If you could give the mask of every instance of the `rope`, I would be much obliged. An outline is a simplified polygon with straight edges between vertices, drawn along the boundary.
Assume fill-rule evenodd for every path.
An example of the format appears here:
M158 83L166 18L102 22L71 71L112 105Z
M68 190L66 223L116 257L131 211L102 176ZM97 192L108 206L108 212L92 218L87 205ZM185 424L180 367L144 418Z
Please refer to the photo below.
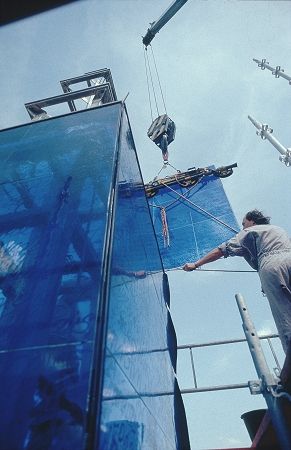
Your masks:
M257 271L253 270L238 270L220 269L201 269L200 267L194 270L197 272L214 272L233 273L257 273ZM176 268L166 269L165 271L183 270L183 268L182 267L178 267Z
M192 180L191 177L187 177L187 180L185 177L185 181L179 180L178 177L178 173L175 177L176 183L182 187L188 187L191 183L194 187L201 179L202 177L202 175L200 179L198 178Z
M210 217L217 222L236 233L238 233L238 230L236 230L232 227L227 224L221 220L217 218L210 213L204 209L197 205L186 197L184 195L180 194L173 189L165 183L164 184L161 180L161 183L173 192L177 194L178 196L182 198L188 202L193 206L201 211Z
M166 115L167 113L167 111L166 106L162 89L159 76L155 59L153 49L151 43L150 46L154 63L156 73L158 81L159 87L160 87L160 91L163 103L165 111Z
M241 273L257 273L257 271L255 270L237 270L219 269L199 269L201 268L197 269L200 271L211 272L218 272Z
M290 403L291 401L291 396L288 392L284 391L278 393L273 387L270 387L271 395L272 393L273 397L278 398L282 397L287 399Z
M201 269L200 267L193 271L194 272L215 272L234 273L257 273L257 271L253 270L237 270L219 269ZM184 270L183 269L182 267L178 267L174 268L166 269L163 271L167 272L180 270ZM162 271L163 270L157 270L159 271L146 272L149 274L158 273Z
M165 248L170 246L170 242L169 231L167 221L166 211L165 208L161 207L161 214L162 226L162 230L164 241L164 246Z

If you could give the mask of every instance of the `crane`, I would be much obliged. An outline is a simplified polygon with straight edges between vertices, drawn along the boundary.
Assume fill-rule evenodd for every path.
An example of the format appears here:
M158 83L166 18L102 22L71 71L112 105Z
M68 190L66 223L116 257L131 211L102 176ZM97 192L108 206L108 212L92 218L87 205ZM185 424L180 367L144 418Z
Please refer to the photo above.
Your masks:
M143 44L147 47L155 36L160 30L178 11L188 0L175 0L168 8L160 17L158 20L152 23L146 34L143 38Z
M169 118L167 114L163 114L158 116L153 122L150 127L147 134L150 139L162 150L162 154L165 165L168 163L168 145L174 140L175 136L176 127L174 122ZM155 36L160 30L177 12L188 0L175 0L161 16L158 20L150 24L150 28L148 29L146 34L143 38L143 43L146 49L151 42Z

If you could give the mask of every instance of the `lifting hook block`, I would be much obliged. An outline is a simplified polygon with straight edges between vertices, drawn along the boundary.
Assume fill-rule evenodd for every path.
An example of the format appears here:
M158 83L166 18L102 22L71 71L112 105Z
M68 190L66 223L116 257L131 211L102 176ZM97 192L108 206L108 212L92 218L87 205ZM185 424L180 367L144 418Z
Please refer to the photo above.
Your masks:
M167 114L163 114L155 119L151 125L147 133L148 137L162 150L163 157L163 161L168 162L168 145L174 140L175 136L176 127L174 122L169 118Z

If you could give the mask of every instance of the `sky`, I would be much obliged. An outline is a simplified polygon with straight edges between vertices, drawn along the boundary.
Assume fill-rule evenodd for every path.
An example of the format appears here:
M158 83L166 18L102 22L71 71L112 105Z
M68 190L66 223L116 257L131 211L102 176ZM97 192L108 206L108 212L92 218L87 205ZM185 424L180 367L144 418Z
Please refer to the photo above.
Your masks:
M189 0L156 36L152 44L168 114L177 124L176 138L169 148L171 166L183 171L190 167L221 166L236 162L238 167L232 176L223 180L223 185L239 225L246 211L259 208L272 218L272 223L282 226L291 236L290 204L291 170L279 161L279 154L270 143L261 139L248 119L248 115L272 127L274 136L286 147L291 147L289 119L291 107L288 81L273 76L269 70L260 70L252 60L266 58L272 67L280 65L291 77L291 1L257 1ZM29 118L23 103L61 94L60 80L106 67L111 70L119 101L125 99L140 163L145 182L153 179L162 167L161 152L146 135L151 122L142 40L150 23L158 19L170 4L171 0L82 0L68 5L0 28L1 79L0 92L0 129L28 122ZM179 344L197 343L244 337L234 294L240 292L244 297L257 330L261 333L277 332L266 299L262 296L258 276L254 273L226 273L201 271L189 273L178 271L169 272L172 316ZM265 407L263 397L250 395L247 389L184 395L192 450L246 446L250 445L250 438L240 417L245 411ZM246 382L257 378L246 345L240 344L195 351L194 355L199 386ZM192 386L189 355L179 351L178 376L181 389ZM229 258L211 264L210 269L245 270L249 268L242 258ZM161 171L162 176L172 175L176 171L170 167ZM282 364L283 355L279 342L275 344ZM160 112L165 112L159 98Z

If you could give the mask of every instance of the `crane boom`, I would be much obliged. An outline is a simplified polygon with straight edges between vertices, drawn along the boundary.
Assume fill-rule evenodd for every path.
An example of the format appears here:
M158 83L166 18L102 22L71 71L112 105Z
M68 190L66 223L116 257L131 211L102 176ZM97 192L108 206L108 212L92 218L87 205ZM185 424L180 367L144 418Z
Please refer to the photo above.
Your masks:
M152 23L146 34L143 38L143 44L147 47L155 36L160 30L176 13L188 0L175 0L169 7L162 15L158 20Z

